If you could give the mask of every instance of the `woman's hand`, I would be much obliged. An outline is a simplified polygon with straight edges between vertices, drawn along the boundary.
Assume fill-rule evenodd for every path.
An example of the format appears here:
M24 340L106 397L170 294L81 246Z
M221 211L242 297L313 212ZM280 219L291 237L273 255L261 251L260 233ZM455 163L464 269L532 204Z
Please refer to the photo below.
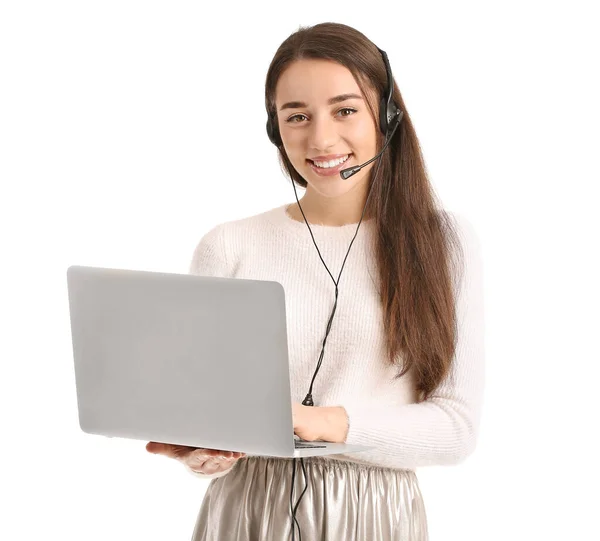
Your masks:
M245 453L192 447L162 443L150 442L146 446L147 451L154 454L161 454L170 458L177 459L193 471L202 474L211 474L223 472L229 469L236 463L238 459L246 456Z
M302 440L309 441L322 441L338 443L344 443L346 439L348 430L348 420L346 412L344 408L340 406L328 407L305 406L299 403L293 403L292 408L294 431Z

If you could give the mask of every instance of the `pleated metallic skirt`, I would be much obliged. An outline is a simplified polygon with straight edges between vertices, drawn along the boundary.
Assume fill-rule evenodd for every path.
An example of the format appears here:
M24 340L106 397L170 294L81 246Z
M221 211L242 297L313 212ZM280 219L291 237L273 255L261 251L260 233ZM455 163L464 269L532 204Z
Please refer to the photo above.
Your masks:
M411 470L397 470L359 464L322 457L304 458L308 484L296 513L303 541L428 541L428 534L425 508L415 472ZM287 541L292 539L292 516L290 506L290 491L292 484L293 459L262 457L247 457L239 460L227 475L212 480L204 496L192 536L192 541ZM294 506L306 485L300 460L296 458L293 501ZM297 525L294 540L300 541Z

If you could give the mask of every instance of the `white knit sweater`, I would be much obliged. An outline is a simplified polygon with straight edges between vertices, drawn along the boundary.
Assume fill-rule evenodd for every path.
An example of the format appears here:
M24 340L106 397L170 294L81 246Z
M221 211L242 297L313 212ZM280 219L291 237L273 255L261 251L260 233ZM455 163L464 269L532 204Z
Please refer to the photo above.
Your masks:
M465 265L458 295L457 308L459 336L453 371L428 400L417 404L411 371L400 379L394 380L399 367L390 365L386 357L382 315L377 286L379 282L373 255L374 222L363 220L344 267L339 283L338 304L326 345L322 364L313 387L314 406L344 406L349 416L348 444L374 445L374 451L333 455L329 458L399 469L415 469L422 466L458 464L475 450L483 397L484 377L484 318L482 260L479 239L470 222L460 215L446 211L455 221L462 242ZM193 254L189 273L201 275L279 281L285 289L292 401L301 402L305 397L319 357L326 328L335 300L335 286L317 253L306 224L295 220L288 213L287 204L257 215L217 225L203 236ZM322 257L336 281L350 243L356 231L357 223L339 227L310 224ZM206 478L220 477L225 474L201 475Z

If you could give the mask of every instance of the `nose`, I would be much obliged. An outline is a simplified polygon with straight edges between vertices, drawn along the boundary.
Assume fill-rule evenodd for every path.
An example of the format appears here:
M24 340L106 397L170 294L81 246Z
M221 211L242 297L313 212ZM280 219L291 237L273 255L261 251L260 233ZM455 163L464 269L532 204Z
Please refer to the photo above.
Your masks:
M329 115L315 115L309 130L309 143L310 147L318 151L325 151L336 144L338 136L337 128L333 119L330 118Z

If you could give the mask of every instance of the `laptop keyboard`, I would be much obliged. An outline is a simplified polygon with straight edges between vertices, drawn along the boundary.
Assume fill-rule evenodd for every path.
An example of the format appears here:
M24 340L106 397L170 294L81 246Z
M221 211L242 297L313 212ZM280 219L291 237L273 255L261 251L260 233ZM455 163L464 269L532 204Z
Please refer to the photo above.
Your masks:
M317 445L313 443L309 442L306 442L298 440L294 440L295 449L306 449L315 448L317 449L322 448L326 448L326 446L324 445Z

